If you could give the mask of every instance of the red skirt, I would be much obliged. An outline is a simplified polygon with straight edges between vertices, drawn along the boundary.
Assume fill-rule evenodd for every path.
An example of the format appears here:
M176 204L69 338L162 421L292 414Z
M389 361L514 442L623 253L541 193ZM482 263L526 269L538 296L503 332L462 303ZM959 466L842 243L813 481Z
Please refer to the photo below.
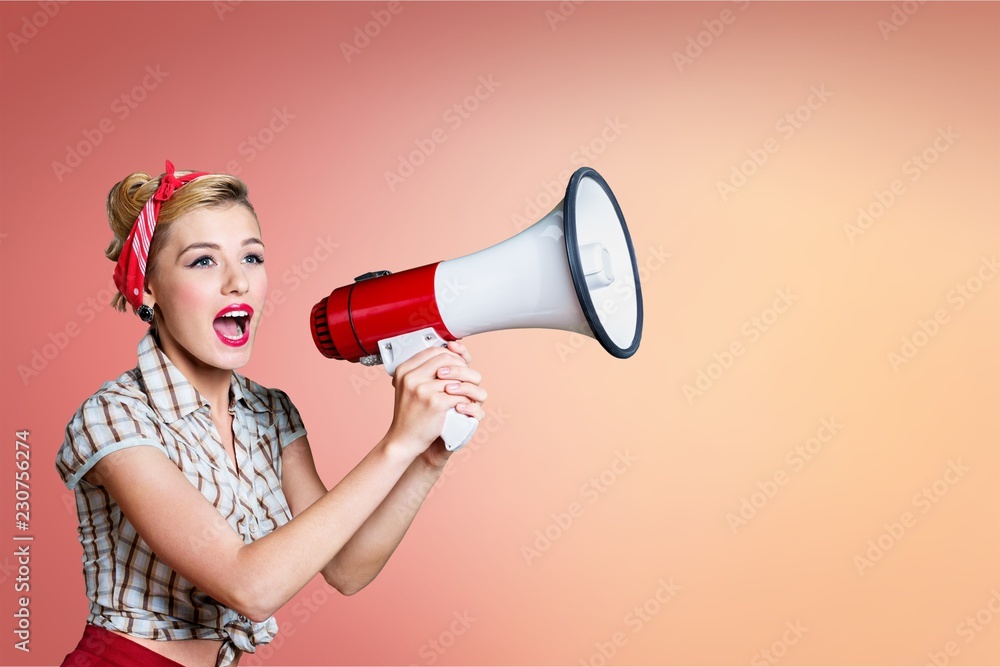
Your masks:
M171 660L123 636L91 624L87 624L82 638L73 652L65 657L60 667L135 667L140 665L144 667L184 667L179 663Z

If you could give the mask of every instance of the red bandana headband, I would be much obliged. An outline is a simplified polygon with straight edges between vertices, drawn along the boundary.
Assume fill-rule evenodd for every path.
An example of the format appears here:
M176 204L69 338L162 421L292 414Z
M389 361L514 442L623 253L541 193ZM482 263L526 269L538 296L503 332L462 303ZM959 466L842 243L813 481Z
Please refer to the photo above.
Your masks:
M146 203L134 224L120 254L113 276L115 284L128 303L137 309L142 305L142 298L145 285L146 264L151 243L161 205L171 197L175 191L185 184L201 176L207 175L207 172L197 172L175 177L174 172L174 165L167 159L165 172L155 193Z

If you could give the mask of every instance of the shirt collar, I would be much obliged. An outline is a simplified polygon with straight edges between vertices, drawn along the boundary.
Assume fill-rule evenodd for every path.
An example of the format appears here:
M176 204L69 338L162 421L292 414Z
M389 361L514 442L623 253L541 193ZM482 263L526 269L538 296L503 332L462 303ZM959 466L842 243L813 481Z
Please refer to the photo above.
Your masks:
M151 327L137 346L138 366L151 405L163 420L169 423L182 418L204 406L211 407L208 402L169 359L159 346ZM233 371L231 375L231 407L241 401L247 407L256 412L264 412L269 411L267 404L253 392L248 380Z
M255 412L271 412L270 408L254 390L250 380L234 372L233 373L231 383L231 391L235 401L243 401L244 404Z

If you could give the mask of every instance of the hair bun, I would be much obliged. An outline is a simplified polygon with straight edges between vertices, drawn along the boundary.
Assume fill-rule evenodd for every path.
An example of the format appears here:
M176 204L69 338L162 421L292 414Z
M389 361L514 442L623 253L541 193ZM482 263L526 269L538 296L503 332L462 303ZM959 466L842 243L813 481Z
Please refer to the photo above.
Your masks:
M149 197L153 194L156 182L147 173L137 172L130 175L112 187L108 195L106 204L108 220L114 237L105 252L107 257L113 261L117 261L124 243L129 234L134 223ZM146 187L151 182L152 186Z

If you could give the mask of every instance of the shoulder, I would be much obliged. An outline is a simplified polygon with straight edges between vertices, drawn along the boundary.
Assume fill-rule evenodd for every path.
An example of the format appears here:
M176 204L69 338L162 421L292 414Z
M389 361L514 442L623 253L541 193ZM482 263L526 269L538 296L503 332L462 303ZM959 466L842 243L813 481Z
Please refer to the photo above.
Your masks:
M161 448L155 424L157 418L143 387L138 370L133 369L113 381L106 382L92 395L85 400L71 418L66 427L64 440L57 453L56 468L69 488L73 488L79 481L101 458L114 451L127 447L139 445L151 445Z
M124 419L152 421L155 417L154 412L142 383L141 375L136 368L125 373L116 380L104 383L97 391L85 400L71 418L67 426L67 431L75 431L99 425L112 426Z

